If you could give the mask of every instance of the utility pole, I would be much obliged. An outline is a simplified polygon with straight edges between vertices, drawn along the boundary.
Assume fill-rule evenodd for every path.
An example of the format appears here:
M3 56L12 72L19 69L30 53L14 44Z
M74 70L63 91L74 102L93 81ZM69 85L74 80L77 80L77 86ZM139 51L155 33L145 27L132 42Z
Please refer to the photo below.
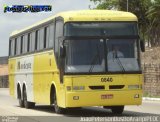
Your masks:
M127 13L128 11L128 0L127 1Z

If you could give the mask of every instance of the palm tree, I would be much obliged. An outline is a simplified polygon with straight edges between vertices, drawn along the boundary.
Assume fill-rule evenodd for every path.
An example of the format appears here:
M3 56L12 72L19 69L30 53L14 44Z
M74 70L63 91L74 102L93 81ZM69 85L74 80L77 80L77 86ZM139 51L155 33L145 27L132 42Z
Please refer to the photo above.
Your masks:
M154 3L153 1L152 5L146 13L147 16L150 22L148 32L149 34L150 32L151 46L160 46L160 38L159 40L160 36L160 32L159 34L160 26L160 0L154 0Z

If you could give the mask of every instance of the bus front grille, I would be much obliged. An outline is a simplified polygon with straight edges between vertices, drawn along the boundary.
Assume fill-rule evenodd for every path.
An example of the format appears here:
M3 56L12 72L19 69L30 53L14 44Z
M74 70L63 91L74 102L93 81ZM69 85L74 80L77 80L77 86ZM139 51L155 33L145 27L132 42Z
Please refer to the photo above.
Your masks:
M105 89L105 86L89 86L90 89L95 90L101 90Z
M120 89L124 88L125 85L111 85L110 84L109 89Z

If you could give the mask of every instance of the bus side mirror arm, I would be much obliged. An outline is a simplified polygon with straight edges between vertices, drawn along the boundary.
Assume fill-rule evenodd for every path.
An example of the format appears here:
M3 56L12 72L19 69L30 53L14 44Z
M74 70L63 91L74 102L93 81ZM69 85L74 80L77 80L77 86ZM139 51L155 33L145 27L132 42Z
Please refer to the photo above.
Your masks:
M65 63L66 50L66 46L63 45L63 42L60 46L59 53L59 59L60 63L59 61L60 75L60 83L63 83L64 67Z
M60 47L60 57L63 58L66 56L66 47L62 45Z
M144 40L140 40L140 47L142 52L145 52L145 44Z

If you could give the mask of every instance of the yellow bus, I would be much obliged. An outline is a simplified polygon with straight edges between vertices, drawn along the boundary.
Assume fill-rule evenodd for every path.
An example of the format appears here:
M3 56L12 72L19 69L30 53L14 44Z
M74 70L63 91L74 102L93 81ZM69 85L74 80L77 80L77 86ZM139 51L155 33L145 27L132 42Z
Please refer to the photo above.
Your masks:
M133 14L128 12L105 10L82 10L78 11L72 11L60 13L28 27L21 30L14 31L10 36L9 43L9 78L10 94L19 100L19 107L32 108L37 104L54 105L55 111L57 113L62 113L68 108L76 108L88 106L103 106L103 108L111 109L113 113L120 114L123 112L125 105L140 105L142 101L142 83L143 78L140 59L140 51L144 51L144 44L140 41L137 23L137 17Z

